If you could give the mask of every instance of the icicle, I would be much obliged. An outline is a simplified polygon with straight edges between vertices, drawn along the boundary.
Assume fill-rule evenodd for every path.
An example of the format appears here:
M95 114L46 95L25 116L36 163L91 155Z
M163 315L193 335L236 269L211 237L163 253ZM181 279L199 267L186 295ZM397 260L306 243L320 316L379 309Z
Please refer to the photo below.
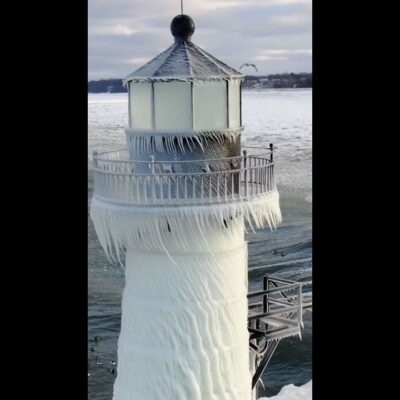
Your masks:
M156 147L157 151L168 153L170 155L176 155L178 149L184 154L187 149L191 152L195 150L197 143L203 152L204 150L204 145L210 145L210 139L219 144L226 140L234 144L243 127L239 128L210 131L204 131L168 132L160 131L160 132L149 130L147 131L128 128L125 131L129 148L131 154L138 155L151 153ZM183 145L186 142L187 147ZM156 141L155 146L153 141Z
M275 191L261 195L257 200L249 201L240 201L216 204L212 206L204 205L172 207L162 206L156 207L134 206L110 203L93 196L90 214L101 244L107 254L112 254L112 249L117 250L117 259L119 249L123 249L128 245L135 247L146 247L151 250L164 251L171 246L179 248L193 246L192 240L198 241L202 237L202 246L214 248L207 237L207 229L217 229L222 236L230 238L240 231L238 224L242 216L254 232L256 228L268 226L273 230L280 223L282 218L279 206L279 194ZM224 224L224 219L228 223L226 228ZM139 237L135 232L140 232Z

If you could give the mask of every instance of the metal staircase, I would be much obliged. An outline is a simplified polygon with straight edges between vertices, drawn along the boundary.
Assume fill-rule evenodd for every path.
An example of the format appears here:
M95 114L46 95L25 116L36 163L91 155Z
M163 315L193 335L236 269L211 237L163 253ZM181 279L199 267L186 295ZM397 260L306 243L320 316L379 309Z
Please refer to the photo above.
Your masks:
M248 327L250 338L249 337L250 350L253 354L255 363L252 384L253 389L254 389L262 374L269 363L280 341L285 338L298 335L301 339L301 331L303 327L303 312L312 307L311 297L307 297L303 298L302 287L302 283L271 276L266 274L263 278L263 290L248 293L249 304Z

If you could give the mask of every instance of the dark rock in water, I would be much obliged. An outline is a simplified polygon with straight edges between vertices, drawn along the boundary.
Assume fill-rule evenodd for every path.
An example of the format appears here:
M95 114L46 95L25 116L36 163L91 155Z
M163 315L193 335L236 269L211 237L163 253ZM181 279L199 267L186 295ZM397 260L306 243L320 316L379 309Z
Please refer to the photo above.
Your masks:
M95 350L96 349L92 346L90 349L91 352L94 352Z
M115 373L115 369L113 368L109 371L113 374Z
M113 359L111 362L111 365L116 365L115 361Z
M94 340L97 342L101 339L100 336L96 336L95 335Z
M285 253L281 252L281 256L284 257L285 255Z

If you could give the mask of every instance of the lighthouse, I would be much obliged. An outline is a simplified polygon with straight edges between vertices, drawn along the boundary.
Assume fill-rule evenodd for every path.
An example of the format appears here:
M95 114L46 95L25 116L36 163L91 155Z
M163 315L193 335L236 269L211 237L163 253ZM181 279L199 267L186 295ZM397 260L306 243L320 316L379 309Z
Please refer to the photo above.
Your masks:
M118 367L113 396L114 400L249 400L254 399L253 371L249 348L247 255L246 230L267 227L274 228L282 221L275 181L272 150L261 155L253 155L241 147L242 124L241 87L244 76L193 43L194 23L188 15L178 15L171 21L172 45L139 69L127 76L129 125L126 129L126 149L93 154L94 192L90 212L99 240L107 255L125 264L125 287L123 292L121 330L118 342Z

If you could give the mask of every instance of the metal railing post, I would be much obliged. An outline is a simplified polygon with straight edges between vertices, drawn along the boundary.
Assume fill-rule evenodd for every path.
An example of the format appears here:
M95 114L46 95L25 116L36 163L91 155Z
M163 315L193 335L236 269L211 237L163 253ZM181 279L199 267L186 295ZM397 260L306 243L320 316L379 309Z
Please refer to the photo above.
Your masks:
M270 148L270 153L271 151L270 156L270 160L272 164L273 160L273 145L271 142L269 146Z
M98 168L98 161L97 157L98 153L97 151L93 151L92 153L93 161L94 168Z
M269 312L269 305L268 298L268 294L264 294L263 297L263 312L265 313ZM269 288L269 278L266 274L263 278L263 290L268 290ZM265 324L266 328L267 331L268 329L268 324Z

